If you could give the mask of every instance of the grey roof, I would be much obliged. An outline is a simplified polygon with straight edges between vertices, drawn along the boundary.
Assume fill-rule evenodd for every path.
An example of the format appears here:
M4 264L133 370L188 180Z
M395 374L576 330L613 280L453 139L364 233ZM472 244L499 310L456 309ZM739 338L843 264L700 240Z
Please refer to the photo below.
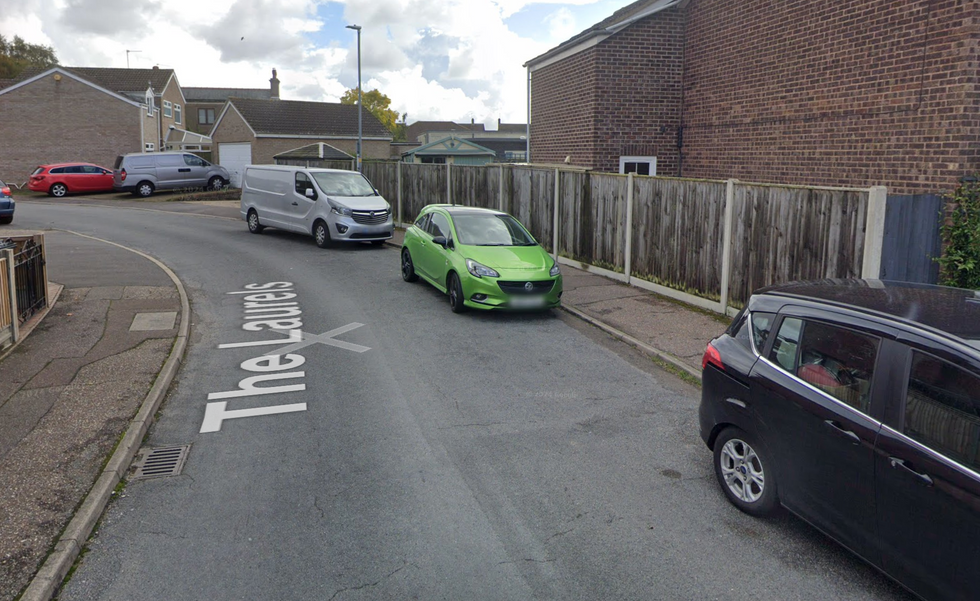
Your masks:
M638 0L612 13L610 17L577 34L568 40L540 55L528 61L524 66L528 66L545 60L567 49L596 36L610 33L610 28L627 23L647 13L651 14L680 3L683 0Z
M515 133L521 135L526 135L527 131L527 123L516 123L512 124L506 123L499 123L497 131L503 133ZM491 129L486 131L492 131Z
M268 88L259 89L239 88L217 88L195 87L182 87L185 99L189 102L224 102L232 97L252 99L271 99L271 90Z
M418 121L406 127L406 138L409 140L417 140L418 137L429 132L448 132L456 130L463 131L484 131L484 127L482 123L478 124L460 124L450 121Z
M297 101L248 99L231 97L229 101L238 111L256 134L275 135L308 135L325 137L350 136L358 136L358 106L335 103ZM366 109L363 113L363 137L392 139L392 134Z
M155 93L162 93L174 73L173 69L161 69L157 68L145 69L101 68L73 67L60 67L63 69L112 92L121 93L127 92L140 93L140 99L148 86L152 86ZM43 69L37 72L42 72L47 69Z
M286 159L309 160L315 159L338 160L352 160L354 157L328 144L320 142L308 145L275 155L273 159Z

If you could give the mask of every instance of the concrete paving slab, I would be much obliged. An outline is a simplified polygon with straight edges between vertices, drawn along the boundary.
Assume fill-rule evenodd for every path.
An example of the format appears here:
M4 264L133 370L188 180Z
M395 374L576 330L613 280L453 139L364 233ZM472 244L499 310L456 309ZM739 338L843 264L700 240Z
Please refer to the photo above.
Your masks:
M172 312L136 313L129 331L149 331L172 330L175 326L177 315L177 311Z

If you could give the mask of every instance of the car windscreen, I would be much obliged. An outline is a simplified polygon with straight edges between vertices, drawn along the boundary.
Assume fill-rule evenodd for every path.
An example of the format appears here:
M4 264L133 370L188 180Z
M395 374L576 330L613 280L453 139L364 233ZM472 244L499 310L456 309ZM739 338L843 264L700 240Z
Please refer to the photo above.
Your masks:
M538 244L516 219L507 214L460 214L453 216L458 242L465 245L480 246L532 246Z
M327 172L311 172L312 176L323 193L329 195L346 197L369 196L375 195L375 191L372 185L361 174L354 172L341 172L337 173Z

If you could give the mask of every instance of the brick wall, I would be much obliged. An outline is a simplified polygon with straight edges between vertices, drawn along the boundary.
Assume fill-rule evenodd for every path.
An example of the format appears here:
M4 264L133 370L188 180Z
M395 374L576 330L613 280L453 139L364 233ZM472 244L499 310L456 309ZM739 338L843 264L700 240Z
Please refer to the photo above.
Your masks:
M141 109L66 76L57 81L50 75L0 96L0 179L6 182L19 184L27 181L31 172L40 164L74 161L91 162L111 169L118 154L142 151L140 132Z
M562 163L569 155L571 164L592 167L595 162L596 85L595 48L591 48L566 59L533 71L531 77L531 86L530 161L537 163Z
M592 48L532 72L531 160L536 163L561 163L569 155L572 164L609 172L619 172L619 156L656 156L660 175L677 175L678 163L676 132L680 119L683 42L683 13L678 9L670 9L643 20L609 37Z
M684 176L843 186L885 185L897 194L932 193L953 188L959 178L977 170L980 127L977 50L980 9L976 3L953 0L799 0L792 2L747 0L736 7L722 0L694 0L688 5L684 70Z

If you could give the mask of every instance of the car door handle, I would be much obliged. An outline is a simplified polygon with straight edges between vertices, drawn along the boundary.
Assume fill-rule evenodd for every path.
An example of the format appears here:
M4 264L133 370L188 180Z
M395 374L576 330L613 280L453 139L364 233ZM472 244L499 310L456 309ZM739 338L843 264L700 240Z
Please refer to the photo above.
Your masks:
M297 202L293 201L295 202L290 203L294 206L298 206L298 202Z
M931 487L935 484L933 480L928 474L917 472L907 465L905 461L896 457L890 456L889 461L892 468L900 468L905 472L915 477L923 486Z
M189 168L179 168L178 171L181 172L189 172L192 170Z
M837 434L850 440L852 444L859 445L861 441L860 437L855 433L845 429L832 420L827 420L823 423L832 429Z

